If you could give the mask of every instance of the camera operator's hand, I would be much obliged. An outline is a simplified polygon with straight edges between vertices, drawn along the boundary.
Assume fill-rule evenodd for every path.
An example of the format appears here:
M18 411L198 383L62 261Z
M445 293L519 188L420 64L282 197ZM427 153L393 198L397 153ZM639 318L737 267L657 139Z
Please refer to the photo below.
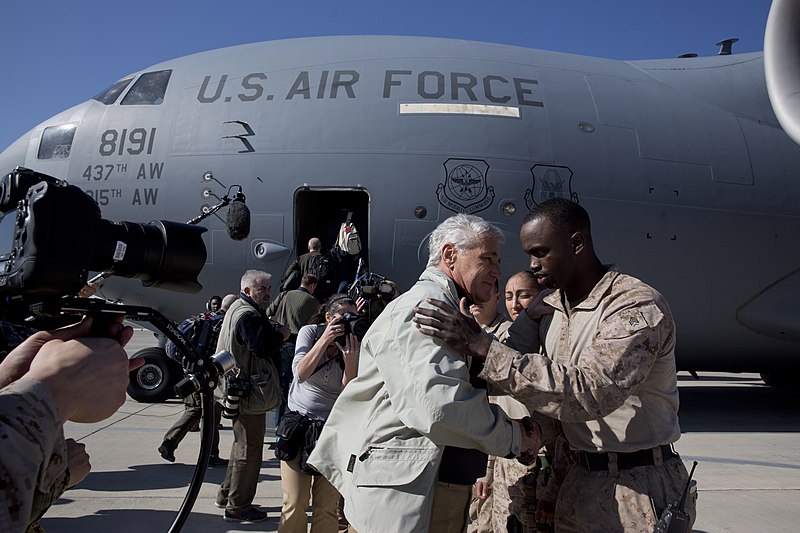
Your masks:
M360 354L360 342L354 334L350 333L345 336L345 341L344 345L336 341L336 345L343 355L345 366L342 384L344 386L357 375L359 354Z
M322 342L324 347L334 346L337 338L343 336L345 331L345 326L343 321L340 317L328 322L323 333L318 342Z
M90 457L85 450L85 445L74 440L75 439L66 438L67 458L67 466L69 470L69 484L67 488L75 486L87 476L91 470Z
M356 300L356 309L359 314L360 314L366 305L367 304L367 300L362 297L358 297Z
M85 317L81 322L62 328L47 332L36 332L8 354L0 366L0 388L15 381L27 373L34 358L42 346L46 343L53 340L67 340L89 335L92 324L92 317ZM123 317L119 315L109 327L107 333L108 337L115 339L122 348L129 342L133 334L132 328L122 325ZM130 371L141 366L143 361L133 359L131 363Z
M291 334L291 332L288 326L283 325L279 325L277 328L278 332L282 335L284 342L288 339Z
M439 309L433 309L418 307L414 308L415 315L412 319L420 332L426 335L440 339L451 348L464 355L485 359L488 353L491 341L471 314L466 303L466 298L462 298L460 302L460 310L455 309L444 301L428 297L427 302Z
M142 360L129 360L123 348L132 336L132 329L121 325L122 317L110 325L108 333L112 337L96 338L85 337L90 333L92 317L86 317L78 324L50 332L38 332L30 337L11 352L0 367L0 384L5 385L24 376L39 380L48 388L58 409L61 421L92 422L103 420L112 414L124 403L129 371L141 366Z

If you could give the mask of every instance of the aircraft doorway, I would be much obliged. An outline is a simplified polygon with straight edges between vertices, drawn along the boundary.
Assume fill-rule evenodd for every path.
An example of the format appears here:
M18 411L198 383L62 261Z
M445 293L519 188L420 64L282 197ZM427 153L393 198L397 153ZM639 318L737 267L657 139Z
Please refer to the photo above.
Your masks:
M340 226L346 220L348 212L352 212L352 221L359 233L362 249L359 255L368 266L369 260L369 195L365 189L319 189L301 188L294 193L294 242L295 258L307 252L308 238L315 237L321 238L324 252L330 252L336 241ZM343 268L344 273L349 277L351 269ZM352 276L355 276L355 260L352 269Z

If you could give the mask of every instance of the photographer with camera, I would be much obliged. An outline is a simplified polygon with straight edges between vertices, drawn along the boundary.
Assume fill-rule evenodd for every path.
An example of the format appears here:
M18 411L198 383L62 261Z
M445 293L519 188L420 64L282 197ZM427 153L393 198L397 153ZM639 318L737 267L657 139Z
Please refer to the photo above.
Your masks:
M4 488L5 504L0 506L0 522L3 531L25 531L29 524L37 521L48 505L40 506L34 517L35 506L44 498L51 502L56 500L63 489L80 481L89 472L88 457L78 444L69 450L63 434L63 424L67 421L93 423L109 417L124 403L129 372L142 365L142 360L129 360L123 348L133 335L132 328L122 326L121 319L111 324L106 338L88 337L94 319L87 317L78 324L50 332L36 332L8 354L0 366L0 482Z
M294 378L288 395L288 408L276 432L279 437L276 447L276 456L281 459L281 476L283 491L283 502L279 531L291 533L305 532L307 528L306 508L312 498L312 532L336 532L338 528L337 506L340 495L330 482L305 463L336 400L347 384L357 374L360 343L352 324L358 319L356 301L344 294L335 294L329 298L324 310L324 323L304 326L299 330L293 364Z
M271 285L269 273L256 270L247 270L241 280L241 294L225 314L217 345L217 352L227 349L236 359L236 368L225 376L217 390L217 396L224 400L224 417L233 419L234 438L226 474L217 495L215 505L225 509L223 520L248 524L265 520L268 514L252 505L261 466L266 425L265 413L280 403L279 365L280 361L279 347L291 332L284 326L275 326L268 321L265 312L270 302Z

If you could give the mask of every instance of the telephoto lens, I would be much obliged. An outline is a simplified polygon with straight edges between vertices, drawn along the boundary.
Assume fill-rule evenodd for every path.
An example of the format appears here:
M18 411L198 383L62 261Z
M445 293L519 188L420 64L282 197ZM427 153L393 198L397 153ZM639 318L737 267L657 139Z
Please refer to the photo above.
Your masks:
M239 408L240 396L236 394L229 391L226 395L224 399L222 413L222 417L231 420L236 419L239 413Z

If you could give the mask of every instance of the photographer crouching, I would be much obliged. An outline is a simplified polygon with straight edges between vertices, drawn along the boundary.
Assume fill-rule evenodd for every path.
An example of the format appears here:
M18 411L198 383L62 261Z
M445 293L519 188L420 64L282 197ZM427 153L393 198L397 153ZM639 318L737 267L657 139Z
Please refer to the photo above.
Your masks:
M306 463L334 403L347 383L357 375L360 340L354 333L352 325L357 319L357 303L347 295L335 294L329 298L324 307L324 323L308 325L301 328L297 338L295 356L292 364L294 377L288 394L288 410L284 415L277 430L276 456L281 460L281 476L283 491L283 502L279 529L283 532L305 532L307 527L306 509L313 494L312 531L338 531L337 506L340 496L337 490L322 476Z

